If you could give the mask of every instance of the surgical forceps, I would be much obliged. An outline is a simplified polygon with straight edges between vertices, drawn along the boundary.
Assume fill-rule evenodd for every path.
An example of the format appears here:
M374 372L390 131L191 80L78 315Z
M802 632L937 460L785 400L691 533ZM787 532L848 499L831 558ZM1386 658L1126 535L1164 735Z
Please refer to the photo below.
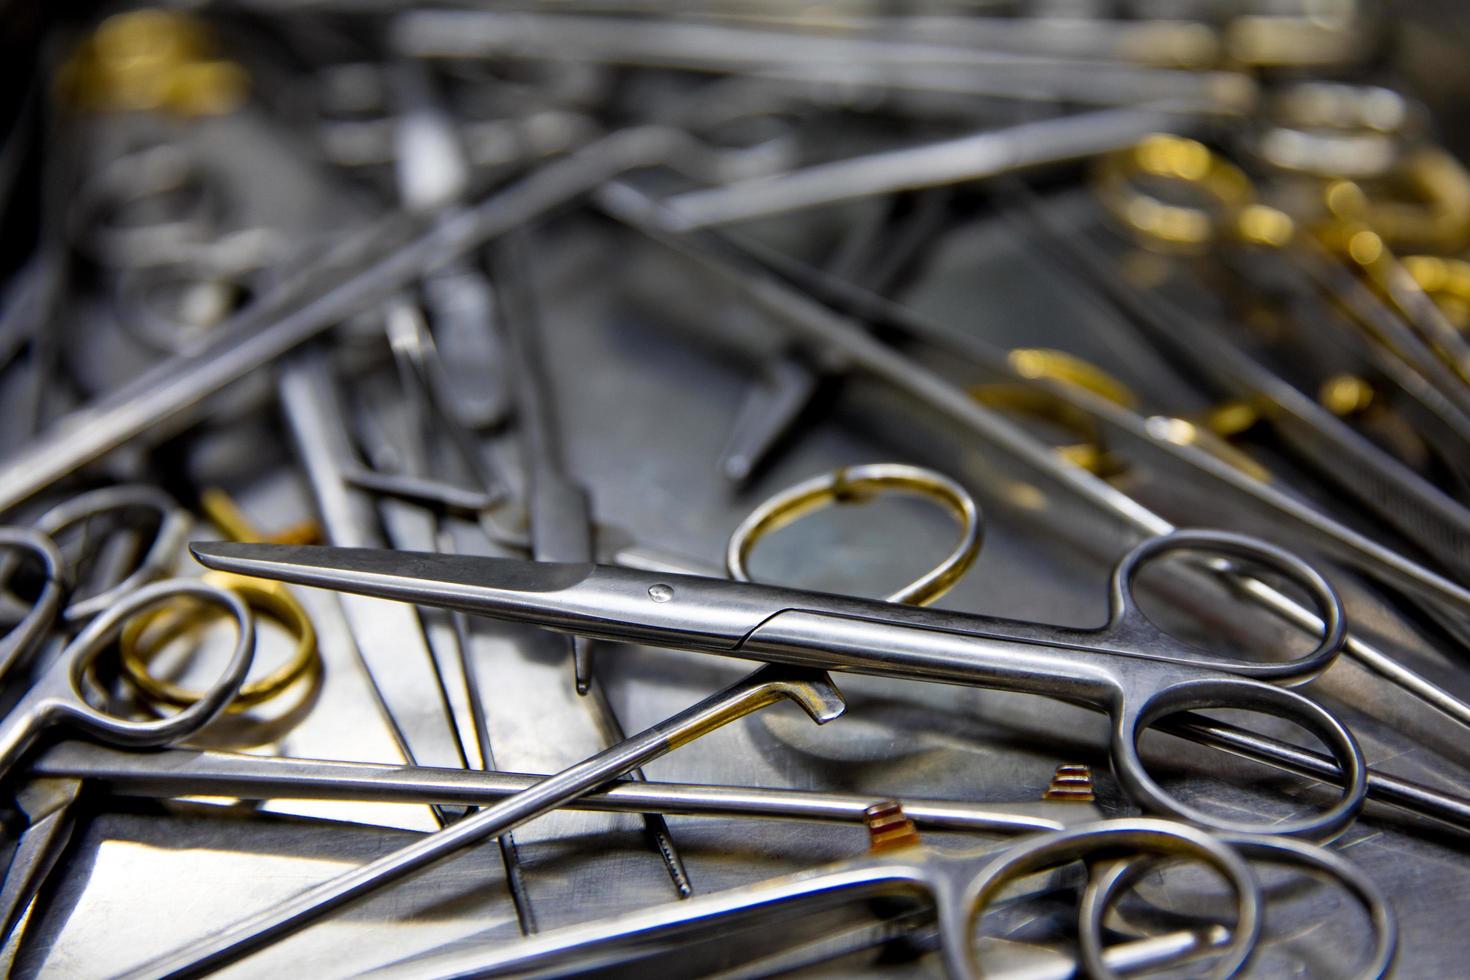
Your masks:
M529 278L531 271L527 253L529 233L524 231L508 237L500 247L497 265L507 307L506 317L508 366L514 379L516 412L525 469L525 488L532 557L542 561L589 561L593 559L594 531L589 494L566 472L555 410L539 338L541 328ZM590 639L574 636L570 641L576 688L580 694L587 694L593 681L593 650Z
M487 277L465 256L455 262L427 277L423 285L423 305L434 336L432 351L446 350L443 359L436 357L425 366L433 372L440 401L461 426L483 429L502 421L509 407L501 365L503 353L496 328L494 295ZM470 166L462 140L424 64L403 61L390 67L391 90L398 108L394 121L396 147L395 174L402 205L413 212L429 212L462 202L470 183Z
M719 457L718 470L735 485L744 485L767 460L808 409L830 368L788 349L765 360L758 370L758 379L749 386L734 417L727 442ZM889 199L872 217L860 219L843 235L835 255L827 263L829 274L841 279L863 281L874 293L886 293L934 240L934 232L947 220L949 197L947 191L937 190L916 194L917 200Z
M1037 220L1025 226L1043 232L1057 267L1101 294L1155 338L1187 356L1190 363L1231 390L1269 399L1275 411L1266 413L1276 431L1298 451L1452 571L1464 565L1456 544L1458 524L1470 529L1470 516L1461 505L1410 471L1281 378L1202 323L1194 313L1175 308L1157 296L1134 290L1107 272L1111 261L1099 250L1062 229L1053 213L1021 192L1026 211ZM1244 474L1214 466L1219 481L1233 485L1309 534L1322 548L1370 576L1407 593L1429 609L1453 633L1461 637L1470 612L1470 595L1461 585L1422 564L1355 531L1321 511ZM1343 458L1355 460L1351 479L1344 479ZM1455 707L1450 713L1470 724L1470 712ZM1180 450L1170 455L1185 460L1189 453Z
M593 560L595 528L588 492L568 470L562 450L558 416L540 342L541 325L529 254L533 232L529 227L509 236L497 246L495 267L505 305L507 370L513 380L513 395L524 470L525 506L532 556L540 560L583 561ZM693 888L673 836L663 815L646 814L642 817L646 834L662 858L681 897L692 895ZM592 641L576 636L570 643L575 687L579 695L588 695L595 682ZM624 725L608 699L598 690L586 705L608 733L598 744L623 737ZM628 772L634 781L646 778L640 768Z
M1147 330L1152 339L1235 396L1265 398L1275 411L1266 413L1276 431L1297 452L1360 499L1367 507L1462 578L1470 568L1470 512L1349 428L1346 424L1229 342L1226 333L1192 317L1161 308L1162 301L1130 289L1102 271L1097 254L1069 240L1064 255L1092 286L1131 313L1130 320ZM1215 182L1234 187L1246 179L1242 173L1214 157L1200 144L1173 137L1156 137L1128 155L1129 159L1177 158L1185 154L1210 160L1218 177ZM1126 207L1119 158L1115 155L1106 171L1109 208L1116 213ZM1349 470L1343 467L1344 458L1355 462ZM1460 439L1470 437L1469 429L1458 432ZM1054 242L1060 237L1054 232L1047 237ZM1233 211L1230 220L1241 220ZM1033 216L1041 209L1032 205Z
M1300 279L1349 311L1373 361L1396 378L1402 378L1427 415L1457 434L1461 448L1467 438L1470 397L1463 388L1470 374L1470 347L1391 249L1403 244L1447 254L1465 246L1470 234L1463 214L1470 203L1470 174L1448 154L1430 145L1397 145L1405 132L1378 135L1399 152L1376 173L1344 175L1330 171L1342 154L1320 154L1315 168L1305 168L1312 191L1304 207L1286 195L1286 204L1307 213L1296 217L1256 201L1257 187L1243 171L1198 142L1154 135L1131 150L1104 157L1095 184L1104 204L1133 232L1169 251L1190 253L1239 241L1285 251ZM1137 185L1134 178L1189 188L1209 201L1205 208L1158 201ZM1425 200L1419 204L1374 201L1357 181L1365 176L1390 184L1407 184ZM1226 247L1218 250L1234 271L1258 282L1261 274ZM1336 102L1372 102L1375 92L1335 92ZM1313 121L1312 99L1302 99L1305 104L1284 114ZM1359 270L1374 289L1359 282L1349 268ZM1438 400L1416 389L1431 384ZM1335 114L1354 119L1350 108L1339 108ZM1292 217L1309 225L1310 235L1298 228ZM1379 162L1370 154L1370 171Z
M341 607L366 674L400 751L410 763L464 766L467 755L452 716L442 670L414 609L349 598ZM329 541L371 545L383 543L371 500L346 485L341 471L354 457L354 449L344 423L338 388L324 351L306 350L286 361L277 380L281 407Z
M490 806L530 788L547 775L250 755L179 747L139 753L70 739L38 751L26 764L31 777L79 779L101 785L114 795L159 798L210 796L244 799L305 799ZM623 777L566 804L567 808L606 811L803 820L840 823L860 822L872 800L888 795L634 780ZM979 802L902 797L906 815L917 825L941 830L1012 834L1061 829L1105 816L1083 793L1015 802ZM1070 767L1062 767L1070 784L1079 778Z
M674 194L662 199L672 227L682 231L776 215L837 202L995 177L1034 167L1090 157L1107 151L1119 141L1132 145L1129 135L1188 124L1164 108L1146 107L1106 110L986 130L970 135L840 160L718 187ZM742 481L806 403L817 381L813 373L791 358L772 366L775 396L749 402L765 407L742 415L721 463L733 480Z
M935 12L896 16L864 11L854 7L813 18L796 12L750 10L741 14L740 23L808 37L814 28L825 35L894 42L921 42L1034 55L1136 63L1156 67L1208 68L1219 62L1224 44L1214 28L1202 22L1178 19L1125 20L1081 15L987 16L978 12L964 16Z
M1132 144L1148 133L1190 125L1190 120L1164 106L1145 105L1136 107L1098 110L995 128L912 147L877 152L714 187L674 194L662 200L676 229L683 231L784 214L812 207L909 190L949 185L1087 158Z
M500 263L509 360L506 377L514 380L512 390L526 476L525 502L533 549L573 549L553 552L554 557L574 559L579 545L591 556L593 527L585 493L566 475L557 444L553 408L543 369L534 348L534 307L514 252ZM382 448L401 462L400 469L418 479L428 474L427 448L444 434L474 478L487 487L492 486L478 442L440 405L422 357L433 349L421 319L400 305L389 313L389 326L407 400L412 430L400 447ZM597 748L622 737L622 723L607 700L600 695L575 704L548 702L548 713L539 719L573 738L583 730ZM451 640L457 648L463 683L482 762L493 769L493 756L484 692L479 686L474 649L477 639L459 614L453 614ZM682 860L662 816L643 815L646 832L681 896L692 891ZM432 534L437 515L412 510L431 525L428 540L407 538L399 510L406 506L402 500L386 499L380 502L397 546L408 550L454 550ZM514 839L508 833L500 838L525 932L535 931L528 889L520 883ZM572 650L578 691L585 694L592 681L585 640ZM495 541L502 535L488 507L477 512L483 530Z
M362 437L367 453L376 465L388 464L417 478L426 472L435 430L442 426L458 437L449 440L464 451L475 475L485 478L488 472L475 440L461 429L429 383L439 356L416 303L403 296L391 300L384 319L397 370L399 386L388 398L361 397ZM413 610L420 635L410 636L414 647L421 643L432 664L450 728L456 735L465 768L495 769L496 764L484 702L476 682L471 636L460 616L440 610ZM315 464L319 474L315 481L324 506L333 498L352 503L342 516L360 513L359 521L377 514L393 547L453 550L439 514L415 501L390 496L367 504L360 485L349 486L350 473L359 469L350 457L351 449L329 415L305 404L301 405L316 419L310 424L338 446L330 465ZM367 653L377 685L389 688L379 694L383 705L405 705L392 673L402 669L392 643L382 640L363 609L347 610L364 634L359 649ZM514 834L505 833L497 841L518 923L523 934L535 933L537 926ZM388 422L383 406L402 402L405 433L395 440L386 430ZM395 615L384 603L375 603L374 619ZM359 536L373 533L370 520L351 532ZM494 496L478 514L488 523ZM325 365L318 364L310 370L326 373Z

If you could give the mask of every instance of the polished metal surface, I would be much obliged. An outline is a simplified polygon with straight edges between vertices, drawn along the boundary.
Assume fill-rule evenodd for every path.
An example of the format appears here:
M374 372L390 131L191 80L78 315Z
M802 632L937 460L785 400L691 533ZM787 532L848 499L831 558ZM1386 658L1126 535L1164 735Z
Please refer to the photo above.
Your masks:
M92 858L67 868L35 920L19 959L23 969L103 975L169 950L172 940L206 936L230 920L394 846L394 831L373 829L357 803L302 804L321 816L252 828L231 811L185 806L164 822L178 829L162 837L126 810L93 818L72 851ZM778 786L855 786L902 797L932 785L969 800L1011 800L1042 790L1059 755L1099 760L1104 730L1084 714L1026 697L854 678L844 685L855 702L845 735L815 741L783 721L747 721L649 766L653 777ZM645 385L645 371L659 368L733 404L744 378L737 369L678 345L648 320L625 320L616 347L597 321L574 307L554 316L552 374L568 425L568 451L583 473L626 473L624 461L649 429L710 465L698 467L650 459L642 480L628 485L593 475L599 512L651 540L716 563L725 539L748 507L730 497L712 463L726 422L721 403L692 408L672 387ZM451 863L406 885L413 898L368 902L240 965L252 973L278 967L346 975L442 946L516 935L515 917L495 862L481 859L462 869ZM1101 619L1102 564L1062 560L1063 550L1035 550L1021 524L993 516L978 568L945 605L1081 623ZM697 894L749 882L853 851L852 837L773 824L757 854L749 852L750 831L729 821L673 816ZM700 684L738 669L630 647L605 660L602 676L632 724L654 721L693 699ZM864 415L859 403L816 429L754 492L830 466L894 453L892 442L865 448L842 423ZM642 849L636 833L614 830L581 839L585 857L547 855L527 867L532 899L548 927L598 918L597 912L558 892L538 863L601 859ZM1447 871L1455 860L1445 846L1403 834L1375 820L1348 836L1351 854L1379 878L1408 859ZM944 515L898 510L909 523L870 528L878 548L907 536L910 570L950 547ZM872 594L893 588L907 571L841 560L840 550L816 567L793 561L789 574L824 575L834 586ZM368 697L340 625L322 637L331 664L315 716L326 719L349 684ZM1442 770L1425 769L1389 732L1354 724L1378 758L1398 752L1395 771L1439 781ZM803 521L780 551L800 557L829 545L838 528ZM501 726L496 756L529 756L540 739L528 719L518 727ZM310 741L311 721L290 735L291 754L349 758L342 745ZM370 709L357 726L360 758L363 733L378 732L377 760L396 761L382 721ZM1236 792L1246 808L1256 795L1202 778L1185 782L1185 791L1214 799ZM121 927L137 937L137 956L123 963L104 938ZM1025 732L1054 731L1059 723L1073 732L1062 751L1025 739ZM1277 964L1325 954L1315 941L1276 950ZM1414 963L1413 937L1421 926L1393 894L1406 930L1404 964ZM141 885L158 895L156 906L131 912L123 897ZM502 686L492 689L491 712L506 721L515 701ZM635 906L671 901L667 883L663 892L636 893ZM617 398L625 413L614 420L598 410L603 398ZM547 673L566 689L568 665L558 658ZM285 513L305 511L299 490L286 497ZM1355 941L1344 939L1341 963L1351 969ZM455 911L401 919L406 908ZM507 669L507 646L485 668ZM1435 899L1417 892L1409 907L1421 910ZM1303 923L1317 921L1311 906L1294 910ZM308 593L314 612L334 599ZM916 710L930 720L911 731ZM323 816L339 822L312 829Z
M1134 4L1122 20L1082 3L882 11L845 0L811 9L580 0L488 10L246 2L15 19L16 125L0 148L0 621L0 796L0 964L14 977L634 975L683 976L1457 976L1470 950L1458 913L1470 878L1470 693L1463 662L1470 608L1458 532L1470 491L1461 427L1470 392L1456 283L1387 276L1362 234L1403 271L1420 250L1450 268L1470 243L1442 130L1397 72L1417 28L1358 5ZM1143 248L1096 194L1097 159L1158 130L1188 135L1239 163L1302 237L1285 272L1259 237L1182 252ZM257 705L226 703L293 657L291 631L199 579L205 564L285 581L316 632L320 664ZM158 678L208 694L182 711L160 705L113 667L112 633L152 608ZM204 518L210 492L225 492L273 544L240 545ZM1253 401L1260 425L1222 435L1210 429L1222 388ZM1082 361L1105 385L1037 373L1019 354L1053 349ZM1351 369L1361 398L1343 408L1316 386ZM1405 162L1437 155L1437 182L1396 181ZM1211 191L1209 167L1177 183Z
M206 939L144 963L125 975L135 977L204 975L241 958L259 947L276 942L342 906L358 900L472 844L492 838L565 803L672 750L692 738L785 698L795 701L819 724L834 720L846 708L840 694L821 673L763 668L735 685L581 763L546 778L496 804L406 846L220 930Z

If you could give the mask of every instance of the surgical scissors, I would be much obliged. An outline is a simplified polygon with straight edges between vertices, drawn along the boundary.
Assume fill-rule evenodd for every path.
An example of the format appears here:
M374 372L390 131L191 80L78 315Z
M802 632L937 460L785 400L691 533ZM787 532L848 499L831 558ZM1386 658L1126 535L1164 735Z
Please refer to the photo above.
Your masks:
M695 705L512 796L364 866L330 880L196 943L129 971L127 977L196 976L218 968L306 926L330 912L476 842L504 833L738 718L785 699L793 700L819 725L840 716L846 706L841 694L823 672L767 665Z
M253 617L242 599L231 592L190 579L175 579L133 587L123 595L111 589L106 608L88 621L79 634L39 665L22 694L0 723L0 775L9 770L21 755L46 729L60 725L71 726L102 740L124 746L163 745L197 731L224 708L240 688L251 663L255 639ZM222 608L236 624L236 636L229 659L217 679L193 704L167 717L142 720L115 716L92 706L84 690L88 674L128 619L145 610L179 596ZM0 529L0 546L29 553L42 563L46 580L30 613L7 636L7 661L13 665L34 654L68 609L76 611L82 603L61 608L63 561L48 537L35 530L9 527ZM68 516L81 516L80 508L68 507Z
M657 907L548 933L495 950L469 949L402 966L406 971L453 977L562 972L607 965L615 958L677 942L681 948L711 936L737 936L764 925L765 929L864 900L891 897L932 905L945 972L952 978L979 976L981 963L974 936L983 912L1006 886L1077 860L1089 861L1128 852L1201 861L1222 875L1232 892L1237 917L1229 939L1208 976L1232 977L1252 955L1260 936L1261 905L1258 885L1241 855L1206 834L1182 824L1146 818L1119 819L1078 825L1064 830L1033 834L1012 842L953 852L924 845L899 804L886 800L867 809L870 844L867 853L818 868L701 897L673 907ZM1097 943L1081 946L1081 958L1088 976L1113 977ZM1091 907L1083 904L1079 921L1085 935Z
M138 567L102 593L64 605L69 570L53 538L34 528L0 527L0 548L22 555L19 562L6 562L8 574L24 570L27 555L42 566L43 584L28 613L9 632L0 646L0 663L11 673L28 660L35 660L25 686L10 684L17 696L0 723L0 778L7 774L36 740L53 728L71 728L104 742L127 747L157 746L177 741L203 728L229 704L243 684L251 664L255 643L254 620L248 607L239 595L200 581L181 578L147 583L162 572L162 551L176 546L186 529L180 512L161 492L147 487L109 487L73 498L44 515L38 525L58 532L104 514L147 506L161 506L161 525ZM180 598L222 609L236 626L235 642L225 668L197 700L173 714L150 718L123 717L95 707L86 692L90 673L125 625L138 615ZM76 795L63 790L42 801L38 833L24 837L0 892L0 935L8 936L69 834L71 805ZM42 653L54 631L85 621L86 625L69 641L60 638Z
M1373 939L1363 963L1354 975L1365 980L1375 980L1387 974L1394 961L1398 940L1397 922L1387 899L1372 878L1336 852L1298 840L1283 837L1227 835L1224 840L1249 860L1299 867L1331 878L1353 896L1366 912ZM1145 860L1123 860L1090 876L1080 904L1082 928L1079 932L1079 941L1093 959L1106 957L1100 942L1106 914L1116 898L1152 862Z
M1004 353L970 334L948 328L851 285L809 275L799 280L820 296L816 299L781 280L793 264L786 263L778 277L714 232L675 234L671 217L655 201L623 182L600 191L596 203L607 213L733 284L752 304L805 343L839 354L856 367L950 418L1048 486L1084 502L1132 535L1169 534L1176 526L1139 501L1080 466L1070 465L1049 447L923 363L871 337L861 325L870 319L1012 381L1020 377ZM1072 386L1050 385L1037 389L1074 405L1104 424L1110 437L1116 435L1171 471L1186 467L1242 492L1271 515L1288 518L1291 526L1321 543L1329 554L1348 557L1354 564L1413 589L1462 603L1463 588L1383 547L1312 508L1201 451L1161 438L1146 420L1105 399ZM1357 662L1453 718L1470 725L1470 706L1359 636L1350 633L1344 648ZM1263 582L1235 577L1254 601L1310 634L1319 634L1323 624L1306 607ZM1276 762L1294 767L1294 746L1269 739Z
M822 907L870 897L885 884L902 891L901 883L929 887L941 914L890 912L884 921L902 929L855 931L854 942L838 942L833 953L842 954L932 925L952 975L961 946L977 950L967 931L956 935L956 916L946 906L960 892L973 897L975 891L951 887L983 872L984 863L1015 845L1003 844L957 852L934 849L921 842L906 804L889 802L870 806L866 812L871 844L868 855L706 896L678 906L640 910L548 933L498 949L469 949L404 962L378 972L382 975L431 973L436 976L545 975L589 968L625 966L641 957L677 948L681 963L671 968L679 975L696 975L705 969L694 949L701 941L737 946L739 937L759 931L765 940L753 944L770 959L769 944L774 935L784 940L798 912L808 916ZM1367 912L1373 939L1357 977L1380 978L1392 964L1397 944L1397 922L1380 888L1352 863L1326 848L1285 837L1248 836L1225 838L1232 848L1248 860L1291 865L1323 874L1355 897ZM1207 930L1192 930L1180 935L1103 948L1104 918L1121 890L1154 862L1134 858L1101 866L1088 875L1079 906L1079 938L1090 965L1122 966L1117 957L1128 955L1127 966L1166 966L1177 957L1218 949L1223 944ZM904 883L905 866L922 866L923 873ZM1240 926L1233 931L1219 930L1237 942ZM1229 963L1220 963L1215 970L1227 973ZM802 958L809 965L819 956ZM1079 835L1091 828L1076 826Z
M1165 715L1205 707L1243 707L1291 719L1321 739L1336 758L1344 785L1342 798L1318 814L1271 825L1273 832L1331 838L1350 825L1366 794L1366 770L1361 752L1347 727L1316 702L1276 684L1305 682L1330 666L1346 637L1339 597L1323 577L1299 558L1276 546L1227 531L1179 530L1140 542L1115 565L1108 592L1110 619L1099 629L1083 630L898 606L889 603L736 582L596 565L545 563L361 549L331 549L209 543L193 545L195 556L208 567L336 590L450 608L585 635L787 664L1029 692L1096 707L1112 716L1111 758L1115 774L1131 798L1145 809L1235 832L1262 828L1214 817L1172 798L1144 769L1137 743L1144 730ZM1133 598L1134 579L1146 563L1179 551L1200 551L1261 564L1293 582L1315 601L1323 626L1317 647L1301 657L1281 662L1216 659L1159 631L1140 611Z

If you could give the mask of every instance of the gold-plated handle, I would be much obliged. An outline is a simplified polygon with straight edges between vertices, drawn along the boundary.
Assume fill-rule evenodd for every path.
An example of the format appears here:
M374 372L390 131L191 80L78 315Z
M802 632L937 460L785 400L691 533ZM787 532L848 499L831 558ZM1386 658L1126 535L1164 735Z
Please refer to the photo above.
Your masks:
M978 507L968 492L953 480L926 468L894 463L879 463L844 468L802 482L777 493L755 508L732 534L727 545L726 560L728 574L736 581L752 581L747 568L748 555L762 538L812 512L830 505L866 500L884 491L913 492L942 504L960 523L960 540L948 556L932 570L887 597L888 601L921 605L932 602L948 591L969 568L980 549L982 528Z
M307 612L284 583L217 571L203 575L204 582L236 592L252 610L281 625L291 637L294 645L286 662L265 677L243 686L227 710L240 713L281 695L302 678L321 668L316 631ZM185 708L199 700L204 694L153 675L150 664L169 643L184 636L197 637L218 614L204 605L177 605L162 607L131 619L119 636L120 664L124 676L152 702ZM320 528L313 522L304 522L267 537L257 529L227 492L213 487L201 493L201 511L228 539L236 541L305 544L320 539Z
M71 107L90 112L146 111L163 110L185 117L228 114L243 106L250 84L249 73L237 62L219 57L211 34L202 22L187 13L146 8L109 16L79 46L58 75L58 93Z

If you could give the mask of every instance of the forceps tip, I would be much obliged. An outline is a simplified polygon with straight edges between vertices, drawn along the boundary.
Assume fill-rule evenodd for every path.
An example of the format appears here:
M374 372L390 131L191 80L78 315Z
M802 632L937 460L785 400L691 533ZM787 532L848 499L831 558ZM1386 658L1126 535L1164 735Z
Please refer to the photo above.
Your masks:
M593 669L591 639L581 636L571 637L576 691L579 696L585 696L589 693L591 686Z

